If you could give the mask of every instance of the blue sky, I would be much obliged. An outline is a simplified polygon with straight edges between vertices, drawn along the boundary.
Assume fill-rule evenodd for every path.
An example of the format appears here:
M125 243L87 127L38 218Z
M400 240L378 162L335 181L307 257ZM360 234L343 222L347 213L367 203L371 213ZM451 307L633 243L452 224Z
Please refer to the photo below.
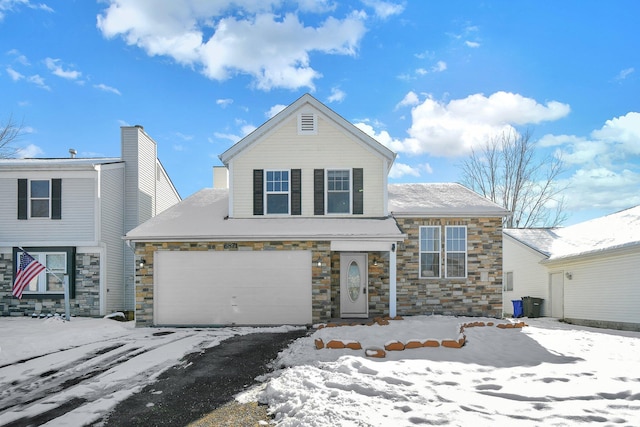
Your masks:
M120 126L140 124L158 144L159 156L183 198L212 185L211 167L221 164L217 156L306 91L398 153L390 182L440 182L461 181L461 161L491 136L506 131L531 131L541 154L561 155L567 167L560 184L569 185L565 200L568 217L567 225L640 204L640 34L637 29L640 2L632 0L609 1L567 0L558 2L524 1L312 1L105 0L99 1L0 0L0 124L10 116L24 123L24 134L20 141L24 157L66 157L71 146L83 157L120 156Z

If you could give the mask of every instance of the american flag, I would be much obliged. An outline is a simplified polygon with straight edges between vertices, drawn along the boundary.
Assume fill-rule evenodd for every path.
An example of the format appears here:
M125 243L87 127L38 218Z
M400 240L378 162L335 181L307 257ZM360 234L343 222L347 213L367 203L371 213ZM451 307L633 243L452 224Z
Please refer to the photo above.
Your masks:
M32 257L32 256L25 251L21 255L19 268L16 275L12 294L20 300L24 290L34 277L35 277L47 268Z

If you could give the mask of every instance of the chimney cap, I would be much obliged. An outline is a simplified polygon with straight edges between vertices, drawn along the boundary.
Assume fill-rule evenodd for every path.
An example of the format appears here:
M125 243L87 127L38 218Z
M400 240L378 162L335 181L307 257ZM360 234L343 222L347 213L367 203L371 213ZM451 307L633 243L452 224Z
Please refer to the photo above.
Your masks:
M73 148L71 148L70 147L69 152L71 158L75 158L77 154L77 150Z

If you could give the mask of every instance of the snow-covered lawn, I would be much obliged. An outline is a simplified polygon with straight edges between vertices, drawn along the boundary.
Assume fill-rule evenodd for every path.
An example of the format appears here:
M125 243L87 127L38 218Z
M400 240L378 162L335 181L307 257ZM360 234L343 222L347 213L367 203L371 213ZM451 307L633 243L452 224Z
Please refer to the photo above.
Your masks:
M524 319L529 326L519 329L502 329L495 327L465 327L466 343L463 348L425 348L388 352L385 359L364 358L364 351L326 349L315 350L314 343L317 338L362 342L363 349L372 346L380 347L392 340L404 342L411 340L457 338L458 325L479 321L503 323L507 320L429 316L393 321L387 326L349 326L321 329L312 336L298 340L280 356L279 362L290 367L273 376L256 395L261 402L267 403L280 426L403 426L426 425L481 426L571 426L585 424L640 426L640 333L581 327L564 324L552 319Z
M461 325L478 321L504 323L510 320L419 316L390 322L387 326L347 326L317 330L313 335L298 340L280 354L275 366L285 367L262 378L263 384L237 397L239 401L254 400L267 403L279 426L381 426L447 425L460 426L509 426L640 425L640 333L581 327L564 324L552 319L524 319L529 326L519 329L503 329L492 326L465 328L466 342L463 348L422 348L391 352L383 359L365 358L365 348L382 348L390 341L457 339ZM122 323L106 319L73 318L69 323L58 319L0 318L0 426L22 417L36 415L57 404L82 396L86 403L47 424L53 426L78 426L97 419L116 404L152 381L164 370L178 363L185 354L217 345L230 336L255 332L277 332L291 328L134 328L133 322ZM363 350L316 349L316 339L362 343ZM69 386L69 375L83 377L77 384Z

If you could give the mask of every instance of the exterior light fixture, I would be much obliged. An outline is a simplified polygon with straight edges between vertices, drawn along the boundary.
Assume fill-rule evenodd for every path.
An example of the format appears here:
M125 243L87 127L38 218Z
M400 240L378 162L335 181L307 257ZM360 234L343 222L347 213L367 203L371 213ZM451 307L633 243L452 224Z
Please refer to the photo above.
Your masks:
M570 272L566 272L565 275L568 280L572 280L572 273Z
M322 264L320 256L317 260L317 267L322 267Z
M143 268L146 263L146 261L143 257L141 260L140 258L139 267L142 268Z
M373 266L374 264L374 266L378 266L378 262L377 258L374 258Z

